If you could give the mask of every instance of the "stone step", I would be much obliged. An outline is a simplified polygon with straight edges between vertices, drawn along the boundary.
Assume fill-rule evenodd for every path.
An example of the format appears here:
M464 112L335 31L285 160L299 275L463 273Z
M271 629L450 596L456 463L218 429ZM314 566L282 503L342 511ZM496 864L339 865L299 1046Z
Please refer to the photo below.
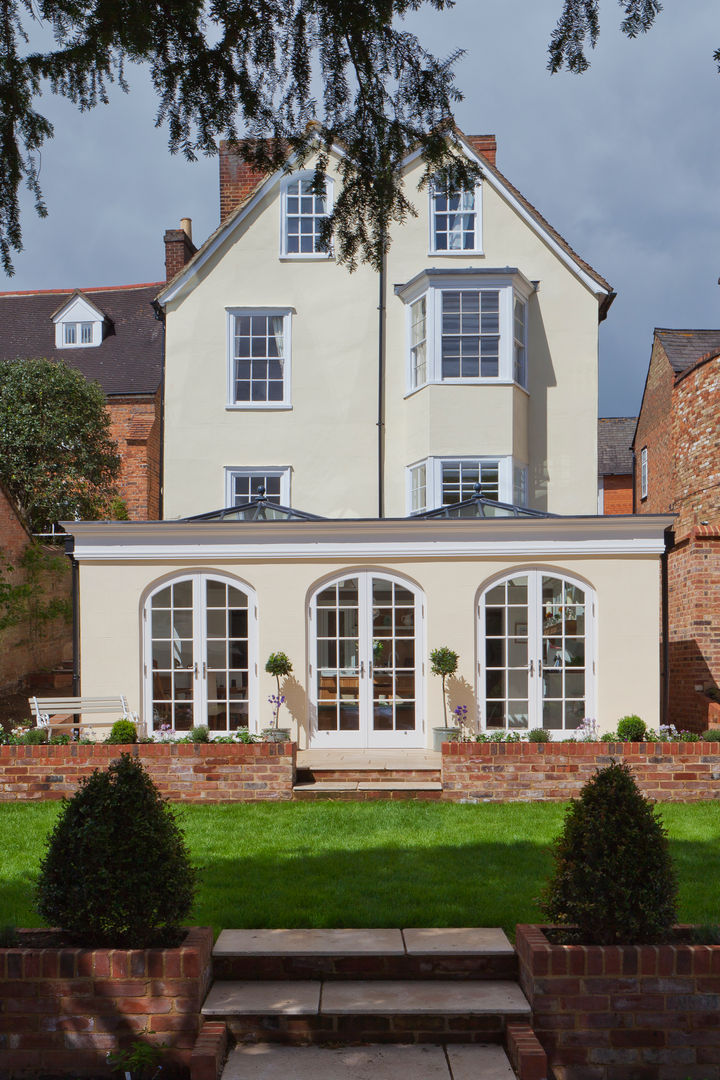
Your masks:
M517 977L517 956L505 933L500 928L409 928L401 929L276 929L222 930L213 950L214 979L355 979L513 979Z
M345 801L366 801L378 799L398 800L403 799L438 800L442 798L442 784L438 781L411 781L400 779L366 781L327 780L310 782L296 782L293 788L293 798L299 801L313 801L330 799Z
M351 768L296 768L296 782L300 784L315 783L341 783L345 782L366 783L388 782L407 783L425 783L430 782L441 784L441 769L433 767L397 769L368 767L364 768L355 766Z
M224 1020L236 1042L263 1041L300 1045L316 1044L411 1043L502 1043L508 1021L530 1020L530 1006L516 982L506 981L395 980L351 981L287 980L247 981L215 982L201 1010L206 1018Z
M361 1047L291 1047L269 1044L254 1044L237 1047L230 1055L222 1075L222 1080L397 1080L401 1077L412 1076L414 1080L514 1080L515 1075L501 1046L493 1045L450 1045L446 1047L430 1045L369 1045Z

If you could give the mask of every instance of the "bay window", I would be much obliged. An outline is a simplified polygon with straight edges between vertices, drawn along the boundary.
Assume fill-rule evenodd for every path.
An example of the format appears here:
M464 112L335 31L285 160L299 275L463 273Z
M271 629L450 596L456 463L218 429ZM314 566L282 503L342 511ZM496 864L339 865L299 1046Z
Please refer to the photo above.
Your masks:
M425 270L405 285L396 287L395 292L406 304L408 352L407 388L409 393L427 384L482 383L514 383L527 389L527 302L534 288L517 270L487 271L464 268L455 271Z
M527 467L513 461L512 457L506 455L494 457L489 456L475 457L462 455L454 457L430 457L407 468L407 513L411 515L446 506L451 506L469 499L477 494L486 499L523 506L527 506Z

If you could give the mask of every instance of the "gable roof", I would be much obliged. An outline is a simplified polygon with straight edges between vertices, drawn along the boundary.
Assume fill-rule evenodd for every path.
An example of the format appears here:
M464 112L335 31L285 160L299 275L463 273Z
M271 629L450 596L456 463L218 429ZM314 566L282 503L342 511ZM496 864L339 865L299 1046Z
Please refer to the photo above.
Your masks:
M683 374L700 361L720 352L720 329L707 329L701 330L656 328L654 332L656 338L662 346L675 375Z
M494 164L494 136L467 136L456 128L457 134L468 156L480 164L483 177L501 194L593 293L597 294L600 304L599 321L604 319L616 295L609 283L573 250L567 241L554 229L540 213L504 176ZM280 169L275 172L262 177L184 266L158 293L157 300L162 306L173 299L232 232L260 198L286 175L286 169ZM405 165L419 155L420 151L416 150L408 154ZM486 156L481 150L486 141L490 156ZM344 153L341 147L335 147L339 155Z
M107 396L156 393L161 380L163 329L154 312L152 304L161 282L113 287L0 293L0 359L40 358L63 361L92 381L98 381ZM102 312L106 322L105 338L98 347L56 348L53 317L78 295Z
M631 475L633 471L633 464L632 445L637 421L637 417L613 417L598 419L598 472L599 476L612 475Z

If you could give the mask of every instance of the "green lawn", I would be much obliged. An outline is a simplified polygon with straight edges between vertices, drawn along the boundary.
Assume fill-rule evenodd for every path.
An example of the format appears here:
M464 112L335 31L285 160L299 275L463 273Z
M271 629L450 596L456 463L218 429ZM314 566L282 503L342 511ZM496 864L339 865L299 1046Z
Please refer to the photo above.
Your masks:
M238 804L214 806L183 805L177 809L196 864L201 867L202 881L192 922L222 927L498 925L512 931L516 922L536 921L540 916L534 901L550 868L549 846L562 825L564 807L553 803L490 805L379 803ZM701 923L720 923L720 804L705 803L662 806L681 885L680 920ZM0 924L39 925L31 895L45 836L59 811L56 803L0 804Z

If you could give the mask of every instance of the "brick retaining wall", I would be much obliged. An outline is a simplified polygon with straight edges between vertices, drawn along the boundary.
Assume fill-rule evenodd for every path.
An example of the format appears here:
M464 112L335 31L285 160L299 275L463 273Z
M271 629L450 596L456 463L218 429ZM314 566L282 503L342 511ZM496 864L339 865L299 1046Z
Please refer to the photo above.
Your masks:
M123 950L66 948L0 949L0 1072L15 1076L66 1073L71 1076L109 1074L106 1059L107 1052L128 1047L134 1039L168 1047L166 1060L189 1067L201 1021L200 1010L211 980L212 928L192 928L180 947L173 949Z
M560 801L578 796L582 786L596 771L614 759L631 765L637 783L645 795L660 801L700 801L720 798L720 743L549 743L545 744L523 743L443 743L442 768L443 799L455 801L468 800L487 802L531 801L535 800Z
M547 1054L554 1080L684 1080L689 1077L716 1080L720 1075L720 946L684 945L634 946L566 946L550 944L540 926L517 926L516 939L521 985L533 1009L532 1028Z
M262 801L291 800L297 747L293 743L219 744L167 744L127 745L85 744L28 746L24 745L0 746L0 801L56 799L71 795L77 788L80 780L99 768L104 769L123 752L130 752L140 760L163 795L173 800L213 802Z

